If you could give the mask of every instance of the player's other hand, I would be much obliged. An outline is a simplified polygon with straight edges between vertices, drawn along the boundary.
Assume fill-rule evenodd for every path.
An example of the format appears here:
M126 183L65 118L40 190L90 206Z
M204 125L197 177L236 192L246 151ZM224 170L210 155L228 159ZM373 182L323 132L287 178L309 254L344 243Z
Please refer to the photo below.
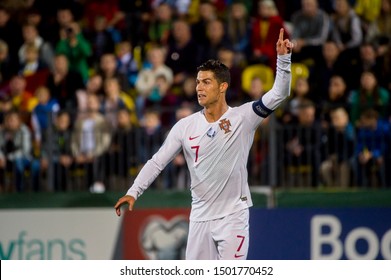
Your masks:
M117 215L120 216L121 214L121 209L120 209L122 205L127 204L129 205L128 209L130 210L128 211L132 211L134 203L135 203L135 198L131 196L127 195L126 195L122 197L121 197L117 202L114 207Z
M293 47L293 43L288 39L284 39L284 29L282 28L281 27L278 40L276 44L276 50L278 55L282 55L287 54L292 52Z

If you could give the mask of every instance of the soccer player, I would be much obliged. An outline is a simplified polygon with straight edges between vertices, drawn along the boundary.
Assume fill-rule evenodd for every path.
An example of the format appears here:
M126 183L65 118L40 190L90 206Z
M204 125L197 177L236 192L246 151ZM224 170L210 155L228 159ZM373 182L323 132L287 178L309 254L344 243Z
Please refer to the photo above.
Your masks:
M289 95L291 78L291 53L293 45L288 39L284 39L284 32L282 28L276 45L277 55L277 63L276 78L272 89L262 96L259 100L246 103L238 107L229 107L226 102L225 95L230 83L229 69L219 61L210 60L199 66L196 81L196 88L199 103L204 109L180 120L174 125L160 149L144 166L125 196L121 197L114 207L118 216L122 215L120 207L127 203L131 211L137 198L142 194L172 159L182 150L191 174L191 191L192 199L189 232L186 254L186 259L246 259L248 251L249 237L249 207L253 206L248 184L246 164L256 128Z

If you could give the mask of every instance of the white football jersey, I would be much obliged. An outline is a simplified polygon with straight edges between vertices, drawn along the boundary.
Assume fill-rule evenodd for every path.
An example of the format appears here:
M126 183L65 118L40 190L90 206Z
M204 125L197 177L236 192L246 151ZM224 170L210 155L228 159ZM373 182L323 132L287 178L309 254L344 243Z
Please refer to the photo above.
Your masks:
M273 88L263 96L261 100L256 102L249 102L237 107L229 107L217 122L209 123L206 119L202 110L178 121L171 130L161 148L146 164L142 169L127 193L137 199L148 187L170 161L183 149L184 154L191 176L191 182L192 208L189 220L196 221L203 221L217 219L253 205L247 180L247 163L249 151L252 145L255 131L265 117L269 114L289 95L291 78L290 71L290 55L278 56L276 78Z

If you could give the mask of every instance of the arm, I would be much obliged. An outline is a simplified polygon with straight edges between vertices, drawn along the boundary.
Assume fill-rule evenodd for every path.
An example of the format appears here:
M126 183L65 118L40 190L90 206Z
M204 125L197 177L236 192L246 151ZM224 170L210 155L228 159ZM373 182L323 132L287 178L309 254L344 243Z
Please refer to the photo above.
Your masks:
M120 216L121 212L120 207L128 202L129 206L129 211L131 211L135 202L142 194L152 183L165 167L180 151L182 146L180 138L181 127L177 123L172 129L168 135L165 141L159 150L144 166L139 173L134 182L127 192L126 195L120 198L114 207L118 216Z
M253 103L253 109L255 113L261 117L266 117L272 113L289 95L290 91L291 77L291 53L293 46L292 42L289 41L289 39L283 39L284 29L281 29L280 32L279 39L276 46L277 52L277 64L276 77L275 81L271 90L264 95L257 101Z

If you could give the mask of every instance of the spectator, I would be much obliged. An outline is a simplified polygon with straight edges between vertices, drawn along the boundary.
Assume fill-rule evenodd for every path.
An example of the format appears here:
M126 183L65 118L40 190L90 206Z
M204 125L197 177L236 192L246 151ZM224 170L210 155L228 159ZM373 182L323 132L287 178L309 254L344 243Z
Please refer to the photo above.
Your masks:
M77 106L76 91L84 87L84 83L82 77L80 73L69 69L68 60L65 55L56 55L54 62L54 71L50 73L47 79L46 84L53 97L58 101L61 109L69 110L73 114L77 113L73 111L78 107Z
M80 73L82 77L84 82L86 82L89 76L89 72L88 57L90 57L92 53L91 47L90 43L86 40L81 32L80 27L76 22L72 22L70 25L60 30L60 40L56 46L56 54L64 54L68 58L69 64L69 68L74 71Z
M140 119L142 117L145 107L146 100L151 96L156 85L156 78L159 76L164 76L167 83L171 86L173 82L173 71L165 63L165 59L166 55L165 50L161 47L154 46L150 49L147 54L147 62L143 68L139 72L136 83L137 97L137 113Z
M389 170L385 170L385 157L390 153L390 124L380 118L378 113L372 109L367 109L361 115L358 123L357 138L357 143L355 151L355 164L354 164L356 180L357 185L361 187L381 187L385 186L385 172L389 172Z
M274 69L275 69L275 63L277 55L275 48L275 39L278 35L281 28L284 28L284 24L283 19L279 16L277 8L272 0L259 0L257 8L257 13L252 22L251 43L252 55L250 58L250 63L262 63L268 65Z
M13 109L13 106L11 97L7 96L2 96L0 100L0 129L2 128L4 124L5 116L7 113Z
M127 77L128 82L132 90L135 86L139 70L139 67L138 62L133 55L132 50L133 52L132 44L128 41L122 41L117 44L116 53L118 69L118 72Z
M301 0L301 9L293 14L291 19L293 27L292 39L294 40L295 44L293 51L296 54L291 57L296 61L302 61L308 59L312 59L312 62L318 61L321 56L321 47L326 41L329 35L331 27L330 26L330 18L328 14L318 6L318 0Z
M32 186L34 191L39 191L39 163L33 160L32 157L31 133L28 127L23 123L18 111L12 110L6 113L4 127L0 131L0 171L1 177L0 182L7 191L11 187L8 180L11 179L11 186L14 182L15 189L10 190L20 192L25 191L26 184L25 183L25 171L30 170ZM7 178L11 173L12 178Z
M118 0L118 5L119 9L124 15L125 23L125 27L123 31L123 38L130 41L133 46L143 46L147 41L147 31L148 23L151 17L150 13L151 7L149 1L138 1Z
M210 0L201 0L198 7L198 14L199 16L197 20L191 26L191 32L192 36L191 36L194 40L195 42L200 43L205 42L207 39L207 25L209 21L217 19L217 15L216 8Z
M62 191L67 191L70 187L70 182L72 166L74 160L71 151L71 136L72 132L71 123L71 117L69 113L65 111L60 111L55 115L51 130L47 132L47 137L44 137L42 144L40 164L42 172L47 174L48 180L49 190Z
M168 3L173 11L173 15L177 18L186 19L188 16L189 9L191 5L192 4L190 0L172 0L168 1L164 0L152 0L151 3L151 7L154 8L163 3Z
M127 186L129 183L129 178L134 179L138 168L138 134L139 132L137 127L133 125L131 120L132 116L131 112L125 108L122 108L117 111L117 128L114 130L108 156L108 161L110 164L108 170L110 173L108 178L115 181L109 185L114 186Z
M335 75L331 77L328 89L328 94L326 98L321 101L320 106L322 111L321 114L321 119L327 121L325 122L330 122L329 117L330 112L334 109L342 107L348 111L348 92L346 83L343 78L343 76Z
M157 152L163 142L163 134L160 115L158 111L153 110L149 110L145 112L144 117L141 121L141 131L140 148L140 154L139 152L140 157L139 161L144 164L151 156ZM151 187L154 189L165 189L164 178L160 177L152 183Z
M107 22L107 26L109 30L118 29L118 30L123 28L123 20L125 15L119 8L118 0L109 1L103 0L87 0L85 5L83 18L86 20L87 28L90 29L95 25L96 16L103 17L105 22Z
M89 95L97 95L102 102L104 97L103 82L103 78L98 74L93 74L88 80L85 88L80 89L76 91L77 105L77 118L82 118L83 116L87 111L87 100Z
M23 123L28 124L30 123L31 112L38 102L38 101L34 96L32 92L26 90L26 79L22 76L16 75L11 78L9 85L9 95L12 99L13 108L14 108L20 112Z
M118 64L116 56L114 53L106 53L101 56L97 73L102 76L103 80L105 80L109 78L115 78L119 79L120 87L124 92L128 93L130 89L130 85L127 78L125 74L121 73L118 68Z
M335 0L335 12L332 18L333 27L332 30L332 35L333 39L337 44L340 50L346 55L353 58L355 56L359 46L363 40L363 35L361 27L361 22L350 3L350 0Z
M35 45L33 44L28 44L30 45L26 45L24 50L25 54L24 62L22 64L21 62L21 67L19 73L21 75L27 78L28 77L32 76L36 77L38 73L45 71L45 73L48 73L48 68L46 64L39 58L39 51ZM36 87L36 84L33 88L34 91ZM32 87L31 85L30 88Z
M149 42L153 44L166 45L168 44L168 41L172 27L173 19L173 12L172 8L168 3L162 2L157 5L157 6L153 8L153 16L149 26L148 32L149 38Z
M182 85L180 94L181 100L182 105L186 105L193 108L194 111L200 110L201 108L198 103L198 98L196 90L196 80L192 77L189 75L185 80Z
M48 88L42 86L37 88L35 92L35 96L38 100L38 104L34 108L32 112L32 121L31 125L32 125L33 134L34 146L40 148L43 140L43 137L47 135L46 130L53 124L55 114L59 111L60 107L56 99L52 98Z
M369 26L377 19L380 13L382 0L370 0L372 1L364 0L358 0L354 1L356 2L354 7L356 14L360 17L362 24L362 28L364 32L365 35L367 31Z
M201 42L201 58L200 56L201 61L206 61L209 59L218 59L218 50L222 48L230 48L231 44L225 32L224 25L223 21L218 19L208 21L206 32L207 36L205 41Z
M160 112L161 123L163 127L168 129L172 127L175 122L175 111L180 102L178 96L172 92L171 88L169 83L164 75L158 75L156 78L156 83L152 92L148 97L145 104L146 110L152 109Z
M137 120L135 104L131 97L122 91L120 87L119 82L117 78L109 78L104 81L104 90L105 94L104 98L102 102L102 112L107 120L111 125L113 129L117 129L117 110L125 108L131 112L131 119L132 125L137 125Z
M328 91L330 80L333 75L345 75L342 61L340 55L341 52L335 42L329 40L324 43L322 47L322 56L320 60L315 63L311 69L309 78L311 86L314 88L314 91L318 92L316 99L320 101L327 99Z
M59 42L65 34L60 34L63 33L68 28L69 28L72 23L76 21L75 16L73 11L70 6L65 5L61 5L56 7L55 8L56 12L55 16L56 14L55 22L51 23L51 26L49 22L48 24L49 24L45 33L47 37L45 39L55 48ZM40 10L42 11L46 9L46 5L45 8Z
M249 24L250 19L249 16L248 11L244 3L240 1L233 1L229 9L224 22L226 27L227 32L227 36L229 40L232 44L233 51L235 52L235 64L239 64L243 65L248 59L250 55L250 44L251 24Z
M309 83L307 78L303 77L298 77L295 86L292 90L292 95L287 101L284 107L284 112L282 118L282 123L287 124L297 123L297 119L302 106L303 106L303 102L308 104L308 100L312 100L311 92Z
M18 51L23 42L22 34L21 33L21 29L17 22L14 21L11 17L10 11L5 8L0 4L0 39L4 40L8 44L8 48L9 54L11 61L18 62Z
M370 71L374 73L378 77L382 76L381 69L382 71L382 63L377 55L376 47L374 45L367 43L363 43L359 49L359 57L355 60L351 61L343 59L342 69L349 69L349 71L345 71L341 72L344 78L347 82L349 89L357 89L360 85L360 77L364 71Z
M351 186L351 163L355 142L355 132L353 124L349 121L349 117L348 113L344 107L336 107L331 109L329 118L331 119L331 125L328 129L327 141L325 144L324 142L326 159L320 164L320 173L323 184L328 187L333 187L346 188Z
M0 39L0 88L1 88L6 85L9 81L9 80L13 75L17 74L18 69L18 65L17 61L12 61L11 56L10 58L8 44L4 41Z
M111 140L111 134L110 125L99 111L100 104L99 99L96 95L89 95L87 102L88 106L85 118L77 120L75 124L71 139L71 146L72 154L75 159L76 168L81 168L85 170L86 174L87 185L92 193L101 193L105 191L104 177L105 163L104 159L109 147Z
M391 41L391 0L381 0L381 8L379 16L369 25L366 35L366 41L373 44L377 45L383 49L387 48L387 46Z
M198 42L193 40L189 24L183 20L176 20L173 25L172 35L173 39L169 44L167 53L165 63L168 67L172 69L174 76L173 86L178 87L182 84L185 79L190 73L194 72L197 66L199 57L199 49Z
M113 36L108 27L107 19L103 16L98 14L94 18L94 23L92 27L86 31L86 38L91 46L91 56L88 57L89 65L96 68L97 64L103 54L108 53L114 53L115 49L115 42Z
M242 83L241 76L243 70L240 63L236 64L235 61L235 53L232 49L223 47L218 49L217 58L225 65L229 68L231 77L231 81L230 86L226 94L227 101L230 103L238 102L242 96Z
M37 48L38 52L38 57L41 62L45 65L52 71L54 70L54 51L51 45L43 39L40 35L36 26L32 24L24 24L22 27L22 31L24 40L24 44L20 47L18 53L19 57L19 61L22 65L26 60L26 49L28 45L33 45Z
M282 140L285 148L283 157L285 166L285 183L287 186L318 187L319 179L318 173L321 160L320 150L322 142L322 134L321 127L316 117L316 108L313 102L305 98L301 103L300 107L298 109L297 120L294 124L294 126L290 126L283 130L285 134Z
M170 167L171 167L173 175L171 179L173 188L177 190L184 190L186 187L191 185L190 180L190 175L185 158L182 151L177 155L176 155L172 162ZM183 118L189 116L195 112L190 107L186 106L181 106L176 112L176 120L178 121Z
M349 98L350 112L350 117L353 124L356 125L360 118L361 113L366 110L371 108L379 112L379 117L382 119L387 119L391 115L388 111L390 100L390 95L388 91L382 87L379 86L376 76L372 72L368 71L364 71L361 76L360 83L360 87L357 89L352 91Z

